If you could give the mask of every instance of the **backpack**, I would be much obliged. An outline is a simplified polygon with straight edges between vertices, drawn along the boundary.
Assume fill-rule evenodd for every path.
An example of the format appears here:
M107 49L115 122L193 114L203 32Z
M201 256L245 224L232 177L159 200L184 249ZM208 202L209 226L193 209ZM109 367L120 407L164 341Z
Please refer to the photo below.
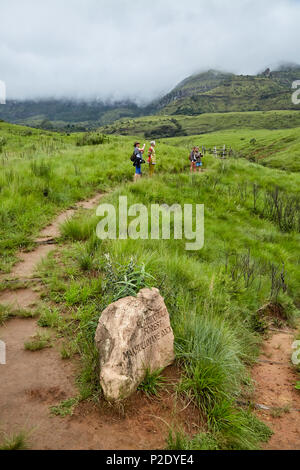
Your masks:
M131 161L134 162L135 162L136 158L136 155L134 151L132 155L130 158Z
M191 162L195 162L195 153L193 152L191 152L189 158L189 159Z

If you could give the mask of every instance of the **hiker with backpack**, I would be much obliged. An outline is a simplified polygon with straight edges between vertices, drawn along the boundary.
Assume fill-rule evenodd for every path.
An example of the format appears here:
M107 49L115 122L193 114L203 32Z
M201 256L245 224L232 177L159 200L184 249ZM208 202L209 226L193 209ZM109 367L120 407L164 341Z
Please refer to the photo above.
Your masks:
M190 168L191 173L196 172L196 147L193 147L192 151L189 156L189 159L191 163Z
M155 149L156 143L155 141L151 141L150 143L150 147L148 153L149 172L149 176L152 177L154 173L155 169L156 161L156 154Z
M131 161L132 161L135 168L134 182L136 182L142 175L142 169L141 165L145 162L143 158L143 154L145 149L145 143L142 148L139 147L140 143L141 142L135 142L134 147L134 151L131 157Z

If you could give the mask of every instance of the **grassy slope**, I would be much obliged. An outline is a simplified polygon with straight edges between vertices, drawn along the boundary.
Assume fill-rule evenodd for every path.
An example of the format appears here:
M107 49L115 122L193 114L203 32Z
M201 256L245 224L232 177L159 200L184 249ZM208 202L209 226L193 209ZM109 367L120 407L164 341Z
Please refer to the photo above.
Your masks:
M236 156L243 157L269 167L275 168L292 172L300 172L300 127L291 129L273 130L253 129L227 130L208 134L183 137L176 137L167 141L180 147L185 147L187 152L193 145L205 145L207 149L211 149L215 146L220 149L225 145L228 149L231 146ZM168 139L162 139L163 143Z
M59 135L6 124L0 122L0 138L5 139L6 143L2 149L0 156L1 171L0 176L0 268L5 270L15 261L14 254L18 249L30 246L32 239L38 232L57 213L64 208L68 207L76 201L87 197L97 190L106 190L131 176L131 170L126 162L115 158L115 137L112 143L103 145L105 158L93 147L75 147L77 136L64 137ZM122 145L128 145L126 139L118 139L118 145L122 152ZM124 155L127 147L124 147Z
M300 125L300 111L270 111L264 112L258 111L256 112L241 112L219 113L203 114L192 116L185 115L169 116L152 116L133 119L123 119L115 122L109 126L101 128L105 133L127 135L137 135L144 136L146 132L153 132L153 137L156 137L160 127L164 125L170 126L174 128L171 119L175 119L182 127L183 133L190 135L205 133L234 128L235 129L247 128L254 129L277 129L292 128Z
M95 237L96 218L92 214L78 213L73 221L65 226L63 233L68 245L63 257L64 268L51 257L42 269L49 298L56 301L59 312L69 311L68 317L59 316L57 322L65 339L69 354L79 353L84 364L80 380L85 398L96 393L98 380L95 367L97 360L93 343L93 336L101 310L114 298L115 292L109 292L116 284L111 282L112 268L104 266L104 254L110 252L112 259L126 266L134 256L138 264L146 263L146 270L156 278L150 284L160 287L169 309L175 334L177 357L185 374L179 390L202 409L207 419L211 438L217 448L255 448L268 434L267 430L259 425L248 411L236 408L236 399L249 399L247 366L255 359L259 340L258 330L263 329L263 321L255 313L260 306L269 300L280 301L285 308L286 314L291 317L295 309L294 304L299 302L299 234L294 231L281 231L274 218L270 220L264 210L266 193L277 187L290 197L299 195L299 175L260 166L242 159L221 161L208 155L205 160L206 174L192 176L188 174L187 151L194 138L165 139L158 144L158 175L152 180L146 179L136 184L124 184L131 178L133 171L129 158L133 138L113 137L111 142L100 146L75 148L76 135L70 138L47 134L22 135L25 130L15 126L1 125L1 135L8 139L1 156L1 244L2 266L10 266L17 247L28 245L32 236L60 209L93 192L120 186L105 199L118 205L118 195L127 195L130 203L169 203L205 203L205 247L199 252L185 252L185 241L160 241L136 240L99 242ZM285 281L289 291L275 295L271 288L272 264L279 281L283 263L285 267ZM227 136L228 142L234 138L243 146L249 141L250 131L232 132L220 134L220 144ZM170 446L205 446L202 437L198 436L196 444L170 442ZM253 204L253 183L261 186L255 210ZM51 142L56 142L58 148L52 147Z
M11 125L0 123L0 137L6 141L0 154L1 170L0 180L1 194L1 204L0 208L1 232L0 252L2 269L11 264L16 250L30 245L30 240L50 219L59 210L69 206L77 200L86 197L96 190L104 190L132 177L132 169L128 162L131 151L132 137L110 137L111 142L100 147L76 147L77 134L68 137ZM255 130L227 131L206 135L169 139L163 139L160 149L161 163L163 171L175 167L179 172L186 163L186 156L191 144L204 145L208 148L225 144L232 147L238 155L253 159L273 167L284 168L291 171L299 171L299 146L300 134L298 129L276 131ZM179 163L174 164L173 154L179 157ZM170 145L180 147L170 153ZM256 144L249 144L252 138L256 139Z
M159 166L162 174L135 184L124 185L106 197L103 202L112 203L117 207L119 195L127 195L129 204L142 203L149 207L150 203L205 203L205 248L197 252L185 252L185 241L161 240L96 241L94 233L98 218L80 214L64 226L63 235L70 243L64 254L64 269L58 268L55 259L51 259L43 266L44 278L49 290L49 299L56 300L63 312L68 307L73 313L74 330L69 350L82 351L83 345L92 341L100 311L107 303L115 298L110 291L117 283L112 278L127 284L124 277L115 277L113 266L105 266L104 254L109 253L113 262L125 266L123 274L132 272L128 266L131 258L140 265L144 262L146 271L156 278L149 283L159 287L170 311L176 340L176 356L185 373L179 389L203 411L207 419L210 438L217 448L255 448L268 434L267 430L259 425L248 411L239 409L235 404L237 399L246 400L250 398L247 366L257 357L258 331L264 328L263 319L255 315L258 308L270 300L281 302L288 316L292 317L295 303L300 301L297 287L300 283L297 248L299 241L299 234L281 232L276 224L266 219L263 214L264 192L276 185L290 194L298 194L299 178L296 174L284 180L281 172L266 168L241 160L222 162L208 156L206 165L211 169L206 174L191 176L187 174L167 173L166 153L173 163L173 170L181 168L182 160L176 148L160 146L159 151ZM94 372L95 352L85 349L82 358L84 366L80 381L84 397L96 394L98 379ZM279 278L283 263L286 270L287 293L280 292L276 297L271 292L271 265L277 266ZM169 446L207 448L200 435L191 443L177 436L177 445L171 437ZM253 207L252 185L253 181L261 186L260 200L255 211ZM249 266L243 271L244 262L249 253ZM247 282L247 268L254 271ZM102 285L95 282L99 275L102 280Z

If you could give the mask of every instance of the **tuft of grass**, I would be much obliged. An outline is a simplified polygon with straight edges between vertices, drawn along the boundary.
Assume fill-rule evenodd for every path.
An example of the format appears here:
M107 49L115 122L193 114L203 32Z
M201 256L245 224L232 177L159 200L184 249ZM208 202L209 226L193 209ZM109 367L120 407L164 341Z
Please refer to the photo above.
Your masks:
M265 424L261 422L249 411L238 410L234 409L231 403L223 401L217 409L212 410L214 417L220 419L219 423L216 421L214 426L210 426L209 432L204 433L200 433L192 437L188 436L183 430L176 430L170 429L167 441L167 450L256 450L260 448L260 443L268 441L273 433Z
M184 430L176 430L170 429L167 440L167 450L220 450L220 445L217 439L210 433L200 433L192 438L185 434Z
M12 450L10 451L19 450L25 450L29 449L27 432L26 434L25 430L20 432L9 436L6 435L2 444L0 444L0 451L7 451Z
M32 337L31 341L24 342L24 346L25 350L32 351L36 351L52 347L51 340L51 336L47 333L42 333L38 332L35 336Z
M94 265L94 260L93 255L87 252L83 251L79 254L77 260L81 270L84 271L91 271Z
M139 266L132 256L128 263L119 263L112 259L110 255L106 254L105 256L106 262L103 268L105 275L105 289L107 293L112 294L112 302L128 296L136 296L137 294L142 288L151 286L156 279L146 271L144 263Z
M35 318L38 314L38 312L34 310L14 309L8 306L0 305L0 325L2 325L10 318Z
M37 323L39 324L37 325L43 328L48 327L52 328L57 327L58 327L60 320L60 315L58 310L56 309L45 308L41 314L39 319Z
M64 360L70 359L70 358L74 356L74 355L77 351L76 342L74 341L71 341L64 343L60 351L61 357Z
M101 278L96 278L91 280L82 280L72 281L69 286L65 293L64 298L68 306L72 306L86 303L95 299L102 293L102 282Z
M155 371L151 371L148 367L145 372L145 377L142 383L138 386L138 390L142 391L149 397L154 396L159 397L160 393L160 392L164 387L166 383L166 378L161 375L163 369L160 369Z
M274 418L279 418L283 416L285 414L290 413L290 407L291 406L287 405L283 407L275 407L271 409L271 416Z
M176 430L170 429L167 441L167 450L255 450L260 448L260 442L267 442L273 433L265 424L261 422L252 414L248 411L236 410L230 402L222 401L219 405L212 410L210 416L214 416L214 423L209 423L209 431L205 433L200 433L192 437L188 436L183 430Z
M226 400L221 400L220 402L215 404L208 412L208 423L210 428L215 434L219 433L222 437L224 448L235 450L255 450L259 448L259 443L268 441L272 434L272 432L265 424L261 422L249 411L245 411L240 409L236 409L233 402Z
M50 407L50 411L52 415L61 417L72 416L74 412L75 408L78 404L80 400L78 397L73 397L75 398L70 398L61 402L59 405Z
M23 318L34 318L38 316L38 312L35 310L25 310L19 309L21 310L13 311L12 311L11 315L12 317Z
M1 305L0 306L0 325L2 325L9 319L11 312L10 314L10 309L8 307Z
M183 366L184 376L179 386L179 391L188 395L189 399L192 396L196 405L203 409L215 402L221 399L232 397L240 391L241 382L245 377L245 369L242 359L245 353L243 345L238 337L242 332L229 325L222 319L208 315L204 317L195 313L190 315L189 321L181 326L181 333L182 337L177 339L177 356L180 360Z
M62 237L65 239L73 241L85 241L89 239L93 234L95 230L98 220L95 216L91 217L85 213L80 213L70 219L69 219L62 224L60 228Z

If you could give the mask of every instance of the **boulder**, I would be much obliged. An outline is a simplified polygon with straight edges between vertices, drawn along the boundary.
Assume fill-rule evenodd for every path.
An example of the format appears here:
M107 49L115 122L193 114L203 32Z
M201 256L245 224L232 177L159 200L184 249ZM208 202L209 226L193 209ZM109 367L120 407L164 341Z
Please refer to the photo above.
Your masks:
M169 314L158 289L142 289L136 297L126 297L108 306L103 312L100 318L95 337L96 345L99 351L100 369L100 381L105 397L110 401L119 401L130 396L144 379L146 370L154 371L169 366L174 360L174 337L170 322Z

